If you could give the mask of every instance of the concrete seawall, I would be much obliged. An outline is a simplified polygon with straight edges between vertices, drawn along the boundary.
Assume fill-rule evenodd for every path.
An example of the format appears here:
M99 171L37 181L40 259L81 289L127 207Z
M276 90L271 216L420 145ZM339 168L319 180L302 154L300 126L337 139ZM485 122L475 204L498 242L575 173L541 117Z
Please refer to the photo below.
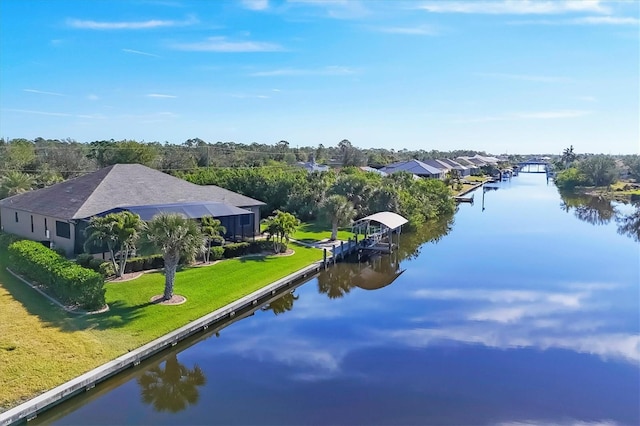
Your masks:
M323 267L324 262L320 261L297 271L242 298L208 314L109 362L5 412L0 414L0 425L4 426L33 419L40 413L79 393L90 390L97 384L133 366L167 348L174 346L179 342L189 337L206 330L225 320L233 319L238 311L256 306L270 299L280 290L293 286L296 282L317 274Z

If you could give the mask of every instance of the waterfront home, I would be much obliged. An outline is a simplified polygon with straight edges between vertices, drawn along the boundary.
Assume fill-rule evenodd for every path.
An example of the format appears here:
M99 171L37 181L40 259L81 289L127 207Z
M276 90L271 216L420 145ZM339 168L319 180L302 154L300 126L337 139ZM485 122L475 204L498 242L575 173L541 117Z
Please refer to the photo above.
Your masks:
M448 166L450 169L455 170L457 171L459 176L462 177L469 176L471 173L471 168L463 166L463 165L453 160L449 159L439 159L435 161L437 161L443 164Z
M237 239L259 235L260 207L265 203L214 185L197 185L139 164L116 164L85 175L44 188L20 194L0 200L0 225L2 230L24 238L41 242L48 246L63 249L68 257L83 253L85 240L84 231L92 217L120 211L129 211L140 215L143 220L149 220L155 214L162 212L176 212L194 220L206 216L213 216L220 220L227 230L226 238Z
M479 173L480 169L481 166L469 160L465 157L458 157L454 160L463 166L469 169L470 174L473 175Z
M413 159L414 160L403 161L390 164L380 169L382 171L389 174L395 173L400 171L411 173L419 177L439 179L444 179L444 173L443 169L431 166L421 161Z

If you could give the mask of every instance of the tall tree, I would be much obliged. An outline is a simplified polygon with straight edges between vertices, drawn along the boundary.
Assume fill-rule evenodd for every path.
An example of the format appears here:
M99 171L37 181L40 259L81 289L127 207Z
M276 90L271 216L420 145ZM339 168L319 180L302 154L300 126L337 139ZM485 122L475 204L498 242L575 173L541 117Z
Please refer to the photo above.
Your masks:
M226 228L222 225L220 221L210 216L205 216L201 218L201 222L200 224L202 233L206 239L207 247L204 253L204 259L205 263L209 263L211 248L211 243L217 238L226 233Z
M112 264L118 277L123 277L129 255L135 248L136 243L139 238L143 223L138 215L127 211L109 214L103 217L93 217L85 231L87 238L84 249L88 250L92 246L104 247L106 245L110 255Z
M579 162L578 167L580 171L590 182L593 186L606 186L616 182L618 175L618 171L615 161L612 156L599 154L587 157Z
M574 149L572 145L568 148L563 149L562 157L562 161L565 167L568 167L568 165L575 161L577 157L575 153L574 154Z
M204 250L204 237L196 222L188 219L178 214L160 213L152 218L152 220L144 224L143 232L145 243L150 245L156 249L162 254L164 261L165 283L165 287L163 295L163 300L170 300L173 296L175 278L177 267L181 257L191 258Z
M10 170L5 175L0 178L0 198L3 198L19 194L31 190L35 184L35 180L30 175L17 171Z
M326 198L321 205L321 211L328 221L330 221L332 226L331 241L336 241L339 226L345 226L351 223L356 213L353 205L344 195L335 194Z

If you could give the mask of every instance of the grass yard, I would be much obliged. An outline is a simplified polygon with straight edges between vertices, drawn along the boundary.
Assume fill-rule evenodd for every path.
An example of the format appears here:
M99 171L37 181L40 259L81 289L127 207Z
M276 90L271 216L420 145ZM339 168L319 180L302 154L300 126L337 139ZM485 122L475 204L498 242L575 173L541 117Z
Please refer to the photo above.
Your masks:
M328 226L318 222L306 222L301 224L297 231L290 237L294 239L306 243L312 243L320 241L324 239L329 239L331 236L330 224ZM339 229L338 234L338 239L347 241L350 238L354 238L354 234L346 229Z
M187 302L181 305L169 306L149 304L150 297L163 293L164 277L161 273L150 273L134 280L106 284L106 297L111 311L102 314L87 316L77 316L65 313L5 271L8 261L6 253L0 253L0 412L5 410L69 380L114 358L273 282L322 258L321 250L291 245L295 252L293 256L256 256L226 260L211 266L187 268L177 273L174 293L186 296Z
M466 176L462 179L464 179L471 182L482 182L487 179L485 176Z
M471 184L466 183L462 184L462 189L454 191L456 196L459 196L460 194L464 194L464 193L477 185L477 183Z

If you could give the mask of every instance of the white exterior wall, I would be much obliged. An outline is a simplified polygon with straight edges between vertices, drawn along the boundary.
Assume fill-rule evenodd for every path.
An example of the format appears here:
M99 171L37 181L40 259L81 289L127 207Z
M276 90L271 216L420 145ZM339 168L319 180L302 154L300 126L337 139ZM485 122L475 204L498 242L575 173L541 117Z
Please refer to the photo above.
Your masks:
M75 240L75 227L74 223L64 219L45 216L11 208L2 207L0 211L0 223L1 229L5 232L17 235L26 239L37 241L51 241L53 248L63 248L69 258L73 256ZM70 224L70 238L60 237L56 235L56 220ZM47 228L49 231L49 238L47 238L45 227L45 218L47 223ZM31 225L31 220L33 220L33 232ZM16 222L16 212L18 217L18 222Z

